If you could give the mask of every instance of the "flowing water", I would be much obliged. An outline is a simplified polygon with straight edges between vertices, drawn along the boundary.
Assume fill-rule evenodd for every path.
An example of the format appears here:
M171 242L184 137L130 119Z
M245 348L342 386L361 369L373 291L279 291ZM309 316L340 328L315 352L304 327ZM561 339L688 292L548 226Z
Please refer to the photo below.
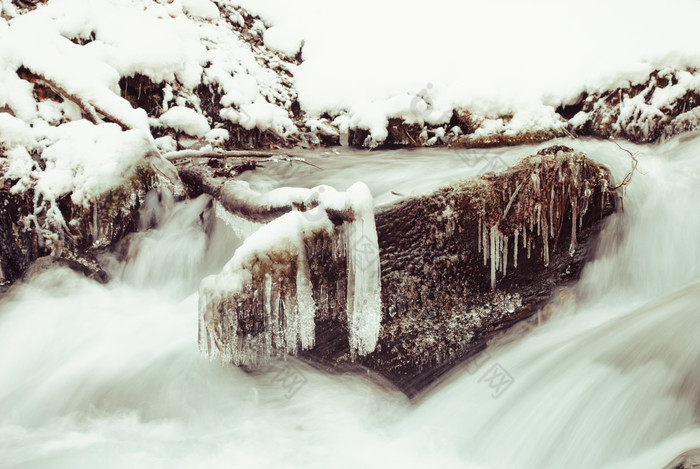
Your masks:
M640 168L626 192L624 211L612 217L601 236L599 253L578 284L579 301L557 304L551 321L483 354L411 403L396 391L358 376L328 376L292 359L264 373L250 374L202 358L197 347L197 283L205 275L218 271L241 242L202 198L177 205L162 195L149 201L150 220L127 249L126 261L104 259L115 280L102 286L65 270L50 271L15 289L0 303L0 468L216 468L220 467L365 468L660 468L683 451L700 446L700 230L700 137L689 136L657 146L639 148ZM308 158L323 169L285 163L269 170L273 178L248 174L252 186L263 189L283 184L311 186L323 181L343 190L358 179L367 182L380 204L448 181L494 169L490 162L512 163L534 149L519 147L491 152L459 154L448 150L321 154ZM575 145L609 166L619 180L629 169L630 157L610 143L580 141ZM508 378L497 384L493 372Z

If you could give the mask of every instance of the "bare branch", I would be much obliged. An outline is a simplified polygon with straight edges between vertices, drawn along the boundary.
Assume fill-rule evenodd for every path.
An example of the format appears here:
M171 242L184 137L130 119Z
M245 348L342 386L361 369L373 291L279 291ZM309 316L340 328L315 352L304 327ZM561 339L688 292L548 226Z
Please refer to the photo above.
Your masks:
M170 161L174 161L191 158L212 158L216 159L237 158L270 158L274 156L280 156L284 154L282 152L266 151L240 150L221 151L217 150L210 150L206 151L196 150L183 150L165 153L163 157Z
M630 183L633 175L636 171L641 173L639 174L645 174L638 170L637 167L639 162L636 157L638 153L633 153L629 150L624 148L620 145L616 141L611 139L612 142L621 150L629 154L632 160L632 168L628 174L624 177L621 183L616 186L610 187L609 190L616 190Z
M56 93L62 97L76 104L81 110L84 116L95 125L103 123L99 115L100 114L111 121L119 125L124 130L130 130L132 127L128 125L118 118L109 112L87 101L76 95L69 92L57 83L33 71L32 72L36 81L50 88Z
M289 152L267 151L241 150L220 151L220 150L183 150L166 153L162 156L169 161L176 161L184 159L217 159L240 158L262 158L271 161L286 161L291 163L296 162L302 163L318 169L322 168L305 160L304 158L295 156L289 156Z

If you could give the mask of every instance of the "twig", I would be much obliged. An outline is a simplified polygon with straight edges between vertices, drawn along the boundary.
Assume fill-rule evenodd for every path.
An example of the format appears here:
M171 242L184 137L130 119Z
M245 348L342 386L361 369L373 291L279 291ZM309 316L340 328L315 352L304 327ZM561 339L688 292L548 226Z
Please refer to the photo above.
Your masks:
M503 218L505 218L520 189L522 185L521 181L516 187L504 211Z
M640 174L645 174L637 169L638 163L636 156L639 153L633 153L629 150L624 148L618 144L615 140L611 140L619 149L629 154L632 160L632 168L629 173L625 176L620 184L616 186L610 187L608 189L613 191L625 186L630 183L633 175L635 171L640 172Z
M46 86L50 87L53 91L62 96L63 98L73 102L82 110L83 115L85 115L89 121L96 125L102 123L102 121L97 114L95 107L91 104L83 100L83 99L68 92L58 84L42 76L32 72L36 76L35 81L39 81Z
M165 153L163 156L167 161L176 161L184 159L216 159L239 158L264 158L275 161L287 161L291 163L295 161L309 165L318 169L323 169L320 167L307 161L303 157L289 156L288 151L266 151L244 150L231 150L227 151L215 150L182 150Z
M290 165L295 161L306 164L313 167L318 169L321 170L322 168L312 163L306 161L304 158L299 157L281 156L283 157L273 158L274 161L286 161L290 162Z
M562 127L563 132L570 138L573 139L577 139L578 137L574 132L564 127L563 129Z

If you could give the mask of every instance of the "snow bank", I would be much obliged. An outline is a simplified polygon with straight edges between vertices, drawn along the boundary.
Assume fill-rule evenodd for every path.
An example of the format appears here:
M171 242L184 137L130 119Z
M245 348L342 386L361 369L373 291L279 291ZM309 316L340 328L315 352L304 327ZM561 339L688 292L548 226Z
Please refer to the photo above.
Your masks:
M221 120L221 115L207 116L195 91L203 84L212 88L215 96L220 96L224 115L237 117L235 121L247 129L272 130L283 137L297 131L287 111L296 97L289 70L289 64L243 35L248 32L261 36L265 28L259 20L249 31L246 26L248 18L221 1L222 15L217 4L207 0L180 0L172 1L136 0L126 3L113 0L51 0L30 12L19 15L8 0L2 0L10 20L0 19L0 106L4 107L16 117L31 125L38 119L53 125L84 118L100 124L104 119L119 123L125 128L149 131L150 125L164 125L202 139L211 127L210 119ZM163 115L148 115L121 96L120 79L137 75L145 76L154 83L164 83L162 109ZM35 83L58 93L59 99L36 94ZM47 106L46 101L52 99L56 102Z
M156 1L152 0L50 0L29 11L15 8L9 0L0 0L3 15L0 19L0 152L7 157L1 160L4 179L12 183L14 194L34 189L36 214L50 215L50 226L63 228L69 220L63 220L56 201L67 194L76 206L84 207L126 182L139 162L161 150L176 150L180 142L171 137L186 133L190 142L224 147L231 134L221 124L222 117L210 110L223 107L223 114L239 113L238 121L245 129L271 130L284 138L297 130L287 111L296 98L287 64L276 55L260 46L264 25L237 11L224 2L217 4L209 0ZM172 172L165 162L149 158L159 171ZM209 93L208 99L221 102L203 102L197 93ZM259 36L258 42L242 36L252 31ZM157 141L152 138L151 129L157 130Z
M644 81L653 70L663 66L700 67L695 21L700 15L700 3L693 0L671 0L662 7L650 0L593 1L583 5L572 2L495 0L489 2L473 0L458 2L439 0L430 3L393 0L378 2L366 0L328 3L321 0L235 0L273 26L265 31L265 44L289 55L303 43L302 62L295 74L300 103L313 120L327 111L333 116L348 114L352 125L369 130L376 141L385 139L388 118L412 116L412 121L435 124L449 121L453 109L466 109L491 119L506 115L514 115L509 132L547 130L562 122L553 110L561 104L572 102L583 92L594 93Z
M365 129L369 135L351 143L373 145L391 138L392 119L420 128L410 139L426 145L456 141L462 132L480 140L499 135L503 139L541 132L540 139L551 138L575 127L554 111L559 105L577 102L583 93L594 95L644 82L652 72L671 66L677 70L700 69L693 20L700 15L700 3L694 0L669 0L661 10L649 0L595 1L586 5L538 0L526 4L511 0L454 2L439 0L428 5L412 1L323 3L319 0L284 1L280 0L51 0L20 16L8 0L1 1L7 19L0 19L0 106L30 125L38 118L53 126L83 117L120 123L126 128L146 129L164 124L203 141L208 129L224 125L230 137L244 140L239 130L264 132L280 138L318 142L321 135L340 141L350 129ZM138 75L162 85L162 101L145 112L121 96L120 79ZM51 104L33 95L31 83L16 73L22 67L78 99ZM474 122L452 124L453 110L470 112ZM672 126L688 128L698 119L691 112ZM647 111L659 110L673 96L657 96ZM169 114L172 107L190 109L200 117ZM674 93L699 86L686 79ZM637 113L640 107L631 101L622 114ZM219 138L206 140L224 148L228 141ZM243 7L262 17L262 21L250 15ZM303 114L295 113L297 101Z

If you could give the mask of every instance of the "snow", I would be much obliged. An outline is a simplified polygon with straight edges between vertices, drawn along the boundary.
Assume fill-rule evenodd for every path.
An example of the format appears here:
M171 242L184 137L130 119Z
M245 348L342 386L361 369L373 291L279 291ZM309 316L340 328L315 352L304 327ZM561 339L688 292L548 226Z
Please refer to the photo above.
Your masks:
M327 217L311 221L300 211L292 211L261 227L245 240L242 246L236 250L233 257L218 275L205 278L200 285L200 344L206 353L215 354L216 349L225 361L254 366L270 357L274 342L287 353L296 354L299 348L307 349L313 346L315 337L315 309L309 277L309 267L305 252L304 238L314 233L332 230L332 224ZM238 311L234 308L226 309L227 299L241 293L254 279L253 275L257 265L273 264L276 255L287 255L296 260L297 270L296 279L297 287L296 296L284 302L284 319L280 315L279 304L282 299L283 286L266 274L264 282L260 285L254 285L259 294L264 296L262 309L253 312L266 319L267 329L261 333L264 345L261 358L254 339L240 343L237 335ZM216 341L222 341L215 332L217 325L225 322L234 328L226 336L226 346L217 346ZM282 332L281 337L273 342L273 331L279 327ZM220 309L225 309L223 316Z
M212 127L194 90L203 83L224 95L224 110L245 119L247 128L273 131L284 136L298 131L286 110L296 98L287 64L275 54L241 38L247 19L221 1L222 10L211 0L181 0L167 1L141 0L50 0L31 11L16 9L9 0L0 0L4 16L0 20L0 147L6 159L0 160L4 177L14 183L12 191L19 194L34 188L36 216L49 214L51 226L66 225L55 201L66 194L76 204L86 207L102 195L122 184L142 157L183 147L222 146L229 136L225 129ZM163 101L147 112L123 98L119 80L137 74L163 85ZM161 170L171 174L172 169L157 159L149 158ZM261 36L266 26L257 20L252 31ZM157 129L159 138L154 140L150 129ZM169 127L174 135L162 135Z
M209 0L181 0L183 10L189 15L198 18L213 20L219 18L219 11L217 6Z
M34 139L32 130L30 126L20 119L14 117L6 113L0 113L0 145L1 145L7 148L12 148L16 146L22 146L26 147L34 144Z
M160 137L154 140L157 149L163 154L170 152L177 151L177 141L170 135L166 136Z
M55 127L35 122L34 127L4 112L0 117L0 143L6 150L2 168L5 179L17 180L11 191L19 193L31 188L35 189L35 198L53 205L59 197L70 194L73 203L86 207L104 193L123 183L125 178L130 176L138 162L154 150L150 135L143 131L136 129L123 132L116 123L95 125L85 120L65 123ZM40 150L45 169L40 169L26 149Z
M329 3L319 0L236 0L239 4L262 17L271 27L265 31L265 44L288 55L303 43L302 63L294 74L301 105L314 119L326 112L334 116L347 114L353 124L369 130L376 141L385 138L388 117L412 114L428 123L447 122L453 108L467 109L491 119L514 114L516 122L507 132L518 130L535 131L562 123L553 110L560 104L574 101L582 92L598 92L643 81L653 69L665 66L700 67L695 21L700 15L700 3L693 0L671 0L661 9L653 1L621 0L610 2L595 0L584 5L544 0L523 3L510 0L453 2L448 0L429 2L389 0L382 2L365 0Z
M212 129L207 132L204 138L211 144L220 146L221 145L228 140L230 136L228 130L220 128L215 128L217 129Z
M37 190L46 197L54 200L62 195L71 194L71 199L74 204L88 207L89 203L104 193L106 189L117 186L123 182L125 176L129 176L135 165L152 150L151 142L147 134L139 130L122 131L116 124L105 124L96 126L84 120L65 124L54 129L50 138L55 142L47 146L42 155L46 163L46 170L35 173Z
M210 127L205 117L198 113L193 109L181 106L173 106L160 117L160 122L164 125L192 136L197 137L205 137L210 130Z
M162 124L218 146L225 140L223 133L207 134L218 123L204 113L194 90L200 83L213 88L223 108L215 119L288 137L306 130L342 137L353 127L370 131L369 147L387 139L389 118L434 127L421 139L430 145L448 141L461 133L447 130L454 109L470 111L479 126L474 138L561 129L567 123L554 111L559 104L575 102L583 92L597 93L646 81L651 71L667 67L700 69L693 20L700 15L700 3L693 0L671 0L660 10L650 1L619 0L611 4L598 0L583 7L542 0L524 3L507 0L490 2L437 0L429 5L411 1L332 3L310 0L287 2L280 0L128 0L51 0L28 13L19 14L8 0L1 1L6 18L0 20L0 105L30 126L57 125L82 118L80 108L68 100L61 103L35 100L30 83L15 74L21 65L83 101L99 119L121 122L127 128L147 131ZM140 74L164 86L163 114L147 115L120 96L119 79ZM680 71L678 83L655 92L650 103L628 102L623 116L643 121L688 90L700 88L699 76ZM290 109L297 100L305 114L302 122L296 121ZM676 126L690 126L696 117L688 114ZM252 18L237 5L261 16L262 20ZM182 147L198 144L192 140L180 142ZM297 65L295 57L300 50L303 62Z
M81 109L69 100L59 104L33 97L33 84L15 73L22 66L53 88L78 100L99 121L102 115L131 129L149 130L162 124L203 139L211 129L193 89L202 83L221 88L225 113L249 129L272 130L284 136L297 131L286 109L296 97L287 70L289 66L273 54L245 41L233 27L246 23L236 10L224 8L225 16L221 15L216 4L208 0L177 0L173 2L97 0L52 0L30 12L19 15L7 0L2 1L9 18L0 20L0 105L29 125L43 125L37 119L53 126L81 118ZM157 83L164 83L163 116L147 116L143 109L136 109L120 94L119 79L140 74ZM264 30L264 25L258 21L255 27L256 34ZM222 133L211 136L221 141Z
M259 97L254 103L246 104L240 106L240 111L236 111L232 109L222 110L221 117L229 120L234 123L240 124L244 128L248 130L256 128L263 130L272 130L279 135L286 135L295 129L295 125L289 117L287 111L274 104L268 102Z

